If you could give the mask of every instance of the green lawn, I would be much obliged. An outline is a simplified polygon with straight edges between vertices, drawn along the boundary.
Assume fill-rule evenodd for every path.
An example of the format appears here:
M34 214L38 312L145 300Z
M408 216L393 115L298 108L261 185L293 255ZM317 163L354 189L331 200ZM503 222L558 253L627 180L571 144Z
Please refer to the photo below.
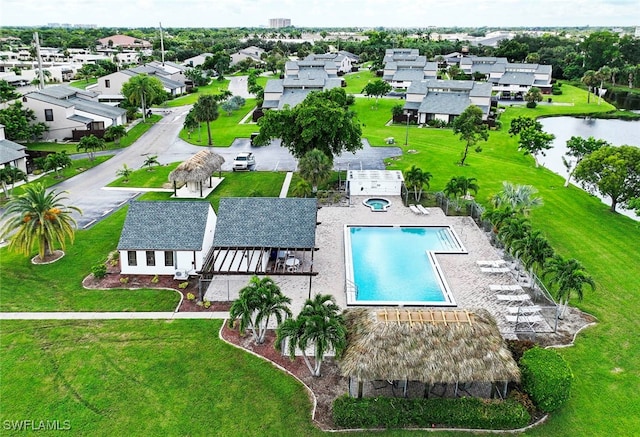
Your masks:
M255 99L247 99L244 107L241 108L228 115L220 109L220 113L218 119L210 123L211 134L213 145L219 147L229 147L236 138L249 138L251 133L259 130L258 126L249 118L246 123L239 124L255 107ZM207 123L200 123L200 127L190 134L184 128L180 133L180 138L191 144L201 146L207 146L208 142Z
M201 87L197 87L197 92L181 96L163 103L160 107L176 107L194 104L198 99L199 95L210 94L218 94L219 92L228 88L229 80L227 79L220 81L213 79L210 84Z
M138 435L170 434L267 435L320 435L309 422L309 404L301 387L286 376L271 369L247 354L239 354L216 339L218 323L205 321L117 322L2 322L1 337L3 353L3 418L69 418L81 434L122 434L135 428ZM612 214L598 199L574 187L563 188L563 178L543 168L535 168L532 158L517 151L516 140L507 134L510 119L521 114L538 116L612 110L607 104L586 103L586 92L564 85L562 96L554 96L554 102L569 103L573 106L540 105L537 109L510 108L502 115L503 129L492 132L481 153L471 152L465 168L457 165L463 145L449 129L409 128L409 146L404 147L405 126L386 126L393 101L381 100L377 109L371 109L371 101L358 100L356 106L365 134L374 145L383 145L386 137L393 136L403 149L416 151L391 162L390 168L403 170L414 164L432 173L431 191L441 190L448 179L456 175L476 176L480 190L476 198L483 203L499 188L503 180L536 186L544 200L544 206L531 213L534 227L543 231L557 252L580 260L597 283L596 292L586 291L584 301L571 303L599 317L599 323L580 334L576 346L559 350L572 367L575 377L570 402L541 426L524 433L532 436L633 435L639 427L640 405L636 388L640 379L640 350L638 312L640 305L640 283L637 277L640 234L638 223L618 214ZM98 292L79 289L79 280L114 247L125 215L122 210L87 231L80 231L64 260L48 266L32 266L26 258L0 250L3 268L0 307L4 311L32 310L131 309L144 304L145 309L171 307L161 292ZM225 180L209 199L216 207L220 196L260 195L277 197L285 173L225 173ZM408 431L382 432L382 435L416 435ZM150 193L142 197L169 198L165 193ZM438 435L468 435L461 433L444 433Z
M124 182L124 177L119 177L106 186L113 187L125 187L148 188L163 188L163 185L169 183L168 175L172 171L181 163L179 162L159 166L145 167L134 171L129 177L128 182Z
M364 87L366 86L368 82L373 81L380 78L375 75L375 73L367 69L361 69L360 71L346 74L341 78L346 81L347 85L345 91L349 94L361 94Z
M86 87L94 84L97 84L98 80L97 78L92 78L85 80L86 79L77 80L73 81L68 84L69 86L81 89L86 89Z

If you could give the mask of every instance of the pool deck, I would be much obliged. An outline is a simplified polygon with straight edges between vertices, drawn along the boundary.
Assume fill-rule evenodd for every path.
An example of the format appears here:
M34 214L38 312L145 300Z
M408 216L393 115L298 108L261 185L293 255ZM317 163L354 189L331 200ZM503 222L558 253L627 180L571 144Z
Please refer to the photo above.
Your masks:
M457 309L469 309L484 308L493 315L503 336L507 338L515 338L515 325L507 320L508 308L517 305L511 302L496 299L497 292L491 291L490 284L518 285L512 273L483 273L475 261L500 259L501 255L490 243L486 235L470 217L446 217L440 208L429 208L430 215L416 214L403 205L400 196L384 196L393 203L387 212L374 212L362 203L368 196L358 196L351 199L351 205L347 207L322 207L318 212L318 223L316 234L316 251L314 255L313 268L319 275L311 277L307 276L277 275L272 276L283 292L292 299L291 309L294 315L298 314L307 298L316 294L332 294L339 306L346 308L344 242L344 225L400 225L451 226L467 250L469 254L436 254L437 258L457 304ZM236 299L238 290L247 284L249 276L235 276L213 280L218 283L208 290L206 296L208 300Z

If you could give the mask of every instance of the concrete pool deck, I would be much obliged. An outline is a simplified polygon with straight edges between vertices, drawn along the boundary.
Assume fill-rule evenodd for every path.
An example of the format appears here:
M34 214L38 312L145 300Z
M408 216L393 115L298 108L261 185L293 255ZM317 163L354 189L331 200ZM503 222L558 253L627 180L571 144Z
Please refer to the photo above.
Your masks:
M346 309L344 225L421 225L430 226L447 225L452 227L469 254L436 254L437 258L457 304L457 309L469 309L484 308L493 315L504 338L515 338L515 325L507 320L508 308L517 305L512 302L498 300L489 285L495 284L516 285L516 280L511 273L483 273L475 261L500 259L501 255L490 243L485 234L470 217L446 217L440 208L429 208L430 215L416 214L403 205L400 196L385 196L394 205L385 212L374 212L362 203L368 196L353 196L349 207L323 207L318 210L318 225L316 231L316 246L319 250L314 253L313 268L319 275L311 277L307 276L271 275L283 292L292 299L291 309L294 315L298 314L307 298L316 294L330 294L334 296L338 305ZM247 284L250 276L217 276L204 297L212 301L234 299L238 296L238 291Z

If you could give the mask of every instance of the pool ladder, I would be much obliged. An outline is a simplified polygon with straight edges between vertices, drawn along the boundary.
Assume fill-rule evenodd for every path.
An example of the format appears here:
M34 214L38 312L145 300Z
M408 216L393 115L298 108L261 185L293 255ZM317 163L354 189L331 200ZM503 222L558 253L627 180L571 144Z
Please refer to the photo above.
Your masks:
M450 249L455 249L456 245L452 242L450 235L446 230L442 229L443 230L439 230L437 234L440 240L443 243L443 247L445 245Z

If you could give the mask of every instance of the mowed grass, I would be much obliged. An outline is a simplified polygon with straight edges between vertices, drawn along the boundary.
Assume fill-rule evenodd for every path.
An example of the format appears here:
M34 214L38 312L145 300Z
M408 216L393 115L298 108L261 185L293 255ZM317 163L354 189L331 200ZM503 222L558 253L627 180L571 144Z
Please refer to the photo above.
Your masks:
M163 188L163 185L169 184L168 175L182 162L176 162L165 165L145 167L133 171L129 177L127 182L125 182L124 177L119 177L107 185L110 187L125 187L148 188Z
M82 288L82 280L91 273L92 266L105 261L110 251L115 250L126 214L125 207L98 223L90 229L77 231L74 244L67 244L64 257L55 263L44 265L35 265L30 262L31 257L9 251L7 247L0 248L0 265L2 273L0 292L0 311L173 311L179 300L177 291L144 289L134 290L91 290Z
M208 85L197 87L197 92L195 93L187 94L165 102L158 106L161 107L176 107L195 104L200 95L211 94L217 94L227 89L230 81L227 79L219 80L213 78Z
M296 436L321 434L312 426L310 415L311 403L300 383L284 375L273 366L217 339L222 321L176 320L166 321L0 321L3 369L0 390L3 420L70 420L71 435L112 436L166 436L189 435L227 436Z

